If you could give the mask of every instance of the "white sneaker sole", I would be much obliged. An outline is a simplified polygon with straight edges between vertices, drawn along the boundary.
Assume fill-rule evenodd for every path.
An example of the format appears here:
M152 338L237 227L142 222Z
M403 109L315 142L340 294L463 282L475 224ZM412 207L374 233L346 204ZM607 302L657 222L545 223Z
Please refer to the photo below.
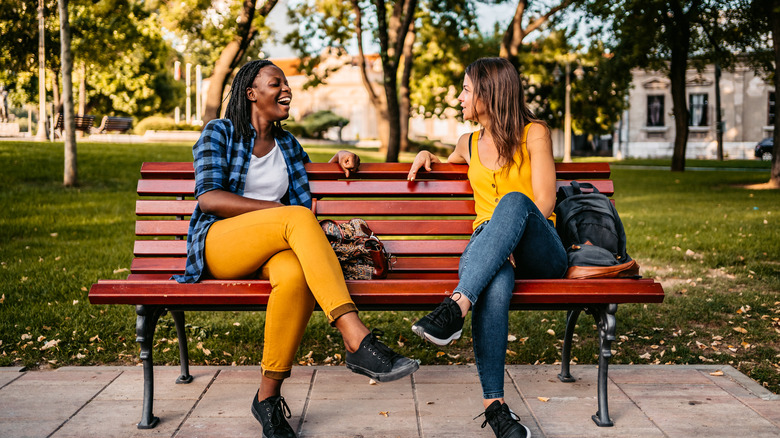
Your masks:
M445 346L451 343L451 342L460 338L462 333L462 329L456 332L448 338L444 339L440 339L435 337L424 331L423 327L416 325L412 325L412 331L422 338L436 345L441 346Z

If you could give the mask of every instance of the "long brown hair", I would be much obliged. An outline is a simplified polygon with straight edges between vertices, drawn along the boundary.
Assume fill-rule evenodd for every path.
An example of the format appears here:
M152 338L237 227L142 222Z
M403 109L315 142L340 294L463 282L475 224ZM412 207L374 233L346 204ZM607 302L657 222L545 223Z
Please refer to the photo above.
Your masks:
M471 63L465 70L465 74L469 76L473 86L473 97L485 105L490 122L489 127L489 132L498 151L499 161L507 170L514 162L514 157L523 139L523 130L528 123L534 122L547 126L534 115L526 103L523 88L517 70L509 61L503 58L495 57L491 58L481 58Z

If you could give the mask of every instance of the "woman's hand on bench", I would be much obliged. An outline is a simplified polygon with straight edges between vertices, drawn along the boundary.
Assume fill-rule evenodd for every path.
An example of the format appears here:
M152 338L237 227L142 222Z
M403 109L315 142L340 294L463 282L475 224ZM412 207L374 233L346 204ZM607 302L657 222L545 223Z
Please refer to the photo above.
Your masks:
M411 166L407 179L410 181L414 181L416 176L419 169L424 167L425 171L431 171L431 163L441 163L438 157L428 151L420 151L415 158Z
M349 177L351 171L356 172L359 170L360 160L359 156L351 152L345 150L341 150L334 155L329 161L329 163L338 163L344 172L346 177Z

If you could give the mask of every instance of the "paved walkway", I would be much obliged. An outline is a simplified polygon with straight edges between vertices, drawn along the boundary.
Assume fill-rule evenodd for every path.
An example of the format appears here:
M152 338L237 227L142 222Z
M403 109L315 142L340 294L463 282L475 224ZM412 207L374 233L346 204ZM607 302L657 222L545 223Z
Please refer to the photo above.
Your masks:
M574 365L571 373L578 379L576 383L561 383L557 378L558 366L549 365L508 366L506 377L507 401L537 437L780 437L780 398L729 366L686 366L614 365L610 368L609 407L615 427L599 428L589 419L596 410L596 366ZM0 368L0 437L224 437L259 436L259 425L249 411L251 398L257 389L259 367L192 367L193 383L186 385L174 385L178 367L156 367L154 412L162 422L153 430L137 430L142 400L142 369L138 367L100 367L66 367L51 371L22 371L17 368ZM424 366L411 377L396 382L371 385L368 378L350 373L345 367L296 367L282 390L292 410L291 423L302 437L492 437L489 427L481 430L482 418L472 420L481 410L479 385L474 366Z

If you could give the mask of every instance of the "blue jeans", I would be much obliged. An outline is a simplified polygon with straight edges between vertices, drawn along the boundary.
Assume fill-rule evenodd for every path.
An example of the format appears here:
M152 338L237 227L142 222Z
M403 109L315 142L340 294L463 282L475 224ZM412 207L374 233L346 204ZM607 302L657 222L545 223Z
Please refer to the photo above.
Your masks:
M461 257L459 267L459 283L453 293L462 293L472 304L472 333L476 363L485 399L502 398L508 330L508 311L516 278L562 278L567 270L567 256L559 237L551 221L545 218L530 198L520 192L512 192L502 198L494 211L492 218L477 227ZM510 254L514 255L516 269L508 260Z

